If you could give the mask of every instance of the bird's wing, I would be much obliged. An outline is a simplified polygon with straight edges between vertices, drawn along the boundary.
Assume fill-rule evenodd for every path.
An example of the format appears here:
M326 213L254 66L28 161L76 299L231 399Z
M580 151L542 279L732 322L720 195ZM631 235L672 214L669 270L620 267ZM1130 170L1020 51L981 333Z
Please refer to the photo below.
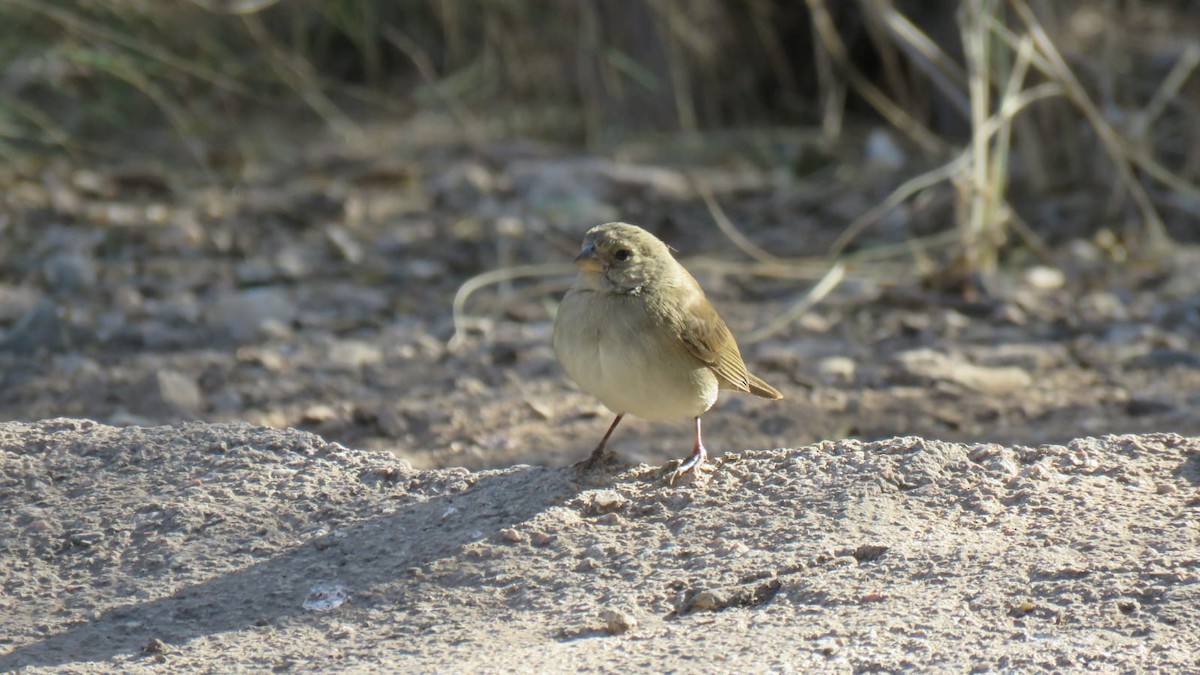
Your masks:
M679 328L680 338L691 354L709 366L726 387L751 394L751 379L731 331L706 298L702 295L696 295L684 309L682 321Z

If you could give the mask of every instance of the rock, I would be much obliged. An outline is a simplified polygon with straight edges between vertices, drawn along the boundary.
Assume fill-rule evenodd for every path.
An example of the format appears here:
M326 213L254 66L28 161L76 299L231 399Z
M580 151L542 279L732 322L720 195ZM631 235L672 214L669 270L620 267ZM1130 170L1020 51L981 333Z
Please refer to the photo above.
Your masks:
M875 544L865 544L857 547L852 554L857 561L862 562L874 561L880 557L889 550L890 546Z
M1024 276L1025 283L1036 290L1043 291L1057 290L1063 287L1066 281L1066 276L1062 271L1054 267L1040 266L1034 266L1025 271Z
M1107 291L1095 291L1084 295L1079 299L1077 307L1078 314L1081 320L1091 323L1106 323L1128 321L1130 317L1130 312L1125 302L1114 293Z
M589 515L597 515L611 512L624 506L629 501L615 490L594 490L580 495L583 506L582 510Z
M260 287L224 295L216 299L205 314L205 320L213 327L239 342L248 342L258 338L266 326L272 323L290 324L297 318L299 311L291 296L286 290L276 287Z
M55 293L72 293L93 288L97 280L97 265L94 257L87 252L76 250L66 250L51 254L42 262L42 276L48 289Z
M44 351L52 352L65 350L71 345L67 328L61 317L58 305L50 299L44 299L23 314L9 333L3 343L4 348L20 355L32 355Z
M205 407L206 401L198 383L190 375L171 369L160 369L150 375L145 383L143 400L150 410L172 414L179 417L192 418L198 417Z
M617 635L623 634L637 628L638 622L636 618L630 613L622 609L616 609L610 608L602 611L599 617L605 622L605 628L610 634Z
M151 638L143 648L143 651L148 654L163 655L170 653L171 648L167 643L160 639L156 638Z
M907 161L907 156L888 132L879 127L869 133L865 143L864 154L866 162L878 168L885 169L896 169L904 166Z
M43 294L31 285L23 285L17 286L0 283L0 323L8 322L17 320L38 304Z
M832 356L823 359L817 363L817 374L822 381L829 384L845 384L853 382L856 374L856 364L854 360L843 356Z
M689 198L693 194L688 177L681 171L671 168L628 163L604 162L597 165L597 172L619 187L644 189L654 194L676 199Z
M383 359L382 349L372 344L358 340L338 340L331 345L328 351L327 360L328 364L336 368L349 371L356 371L368 366L380 363Z
M814 644L814 648L823 655L828 657L836 655L841 649L841 641L837 638L828 636L817 639Z
M574 231L582 227L620 219L620 210L609 201L608 177L601 175L608 163L601 160L563 160L558 161L514 162L510 167L516 188L531 214L544 219L558 229Z
M497 189L497 180L491 171L478 162L464 162L453 166L433 179L429 187L436 196L436 200L439 205L456 212L468 212L475 211L481 202Z
M334 224L326 227L324 231L327 239L341 258L347 262L354 264L360 263L364 257L363 246L345 228Z
M1167 413L1173 410L1175 406L1172 402L1151 396L1139 395L1135 395L1130 397L1125 406L1127 414L1133 417Z
M1034 380L1028 372L1015 366L997 367L979 366L968 362L960 356L946 354L929 349L916 349L897 354L895 360L905 374L922 382L935 381L950 382L980 393L995 395L1010 394L1031 386Z
M305 409L301 415L300 420L301 424L314 425L319 425L339 418L339 413L331 406L324 404L314 404Z

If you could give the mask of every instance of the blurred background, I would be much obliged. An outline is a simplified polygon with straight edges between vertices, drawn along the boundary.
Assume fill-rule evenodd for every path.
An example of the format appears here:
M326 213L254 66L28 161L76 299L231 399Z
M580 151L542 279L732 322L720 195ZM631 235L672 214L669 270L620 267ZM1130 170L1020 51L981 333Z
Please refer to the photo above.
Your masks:
M0 0L0 418L21 420L76 415L114 424L234 421L307 428L346 445L391 451L421 466L563 463L585 456L607 425L606 413L565 380L548 345L554 306L571 279L570 258L588 226L618 218L647 227L674 246L739 336L751 368L789 395L778 405L730 397L706 418L715 449L794 446L824 438L918 435L955 440L1035 444L1121 431L1198 431L1192 410L1199 401L1200 240L1200 16L1187 1L1048 1L518 0ZM690 450L687 424L623 426L616 448L630 459L660 461Z

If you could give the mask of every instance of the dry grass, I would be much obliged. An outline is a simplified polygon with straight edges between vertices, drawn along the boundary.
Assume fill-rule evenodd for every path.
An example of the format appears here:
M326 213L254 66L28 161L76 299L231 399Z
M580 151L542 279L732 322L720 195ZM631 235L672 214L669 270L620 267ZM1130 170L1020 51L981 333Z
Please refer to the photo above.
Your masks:
M189 2L0 0L0 153L60 151L78 156L97 152L99 139L136 137L148 125L167 125L199 166L209 162L194 140L218 131L215 121L260 111L312 116L348 142L360 141L362 112L394 114L436 106L457 122L468 142L482 142L498 125L510 133L541 133L593 145L641 131L694 132L753 124L819 124L828 143L837 143L849 119L871 112L904 136L924 159L941 167L902 182L892 197L849 225L832 253L842 255L882 213L948 180L958 197L954 228L961 265L972 272L988 275L1015 241L1040 251L1053 227L1025 221L1011 194L1019 188L1023 203L1066 190L1090 190L1110 197L1093 230L1114 231L1150 252L1167 250L1171 229L1194 219L1200 197L1200 97L1194 76L1200 60L1189 8L1169 1L1115 4L1098 0L1061 5L1040 0L971 0L908 4L917 13L905 14L890 1L678 0L537 3L457 0L193 0ZM719 223L738 247L763 260L765 255L725 217ZM554 125L531 128L530 111L553 112Z

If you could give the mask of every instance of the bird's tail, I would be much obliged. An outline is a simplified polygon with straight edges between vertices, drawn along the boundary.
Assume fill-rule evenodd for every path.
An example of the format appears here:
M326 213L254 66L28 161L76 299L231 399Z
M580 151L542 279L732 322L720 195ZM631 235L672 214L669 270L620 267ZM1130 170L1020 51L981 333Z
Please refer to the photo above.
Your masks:
M759 397L775 400L783 398L783 394L767 383L753 374L748 374L749 393Z

